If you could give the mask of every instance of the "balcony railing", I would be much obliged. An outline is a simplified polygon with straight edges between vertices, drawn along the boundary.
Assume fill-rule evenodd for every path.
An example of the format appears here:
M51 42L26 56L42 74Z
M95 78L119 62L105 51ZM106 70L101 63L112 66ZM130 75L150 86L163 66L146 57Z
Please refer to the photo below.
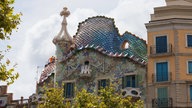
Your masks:
M163 46L158 46L154 45L150 46L150 55L151 57L158 56L171 55L173 51L172 44L168 44L167 46L161 45Z
M158 83L163 82L167 82L172 81L172 73L170 72L169 71L167 76L165 75L157 75L153 73L152 76L152 81L154 84L154 82Z
M171 98L154 98L156 99L152 99L152 108L168 108L172 107L173 101L173 99Z

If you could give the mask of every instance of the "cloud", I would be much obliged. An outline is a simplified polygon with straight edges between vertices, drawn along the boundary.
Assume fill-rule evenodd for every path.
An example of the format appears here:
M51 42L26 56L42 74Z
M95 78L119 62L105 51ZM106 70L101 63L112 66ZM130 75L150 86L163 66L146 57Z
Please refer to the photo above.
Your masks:
M17 40L18 43L23 43L23 45L18 49L16 54L13 54L17 57L13 60L16 61L19 63L17 70L19 72L20 76L18 80L12 85L10 87L10 91L14 92L14 98L18 98L21 96L28 98L28 96L35 92L36 82L35 78L37 74L36 72L37 68L37 66L43 67L47 61L50 56L55 55L55 47L53 43L52 42L53 37L55 36L57 31L59 31L60 27L59 28L60 24L61 20L60 21L59 15L53 15L48 18L38 22L35 24L29 29L28 29L23 37L25 37L24 42L20 41L22 40ZM25 89L21 88L24 87Z
M147 36L146 29L144 24L148 22L150 19L150 14L154 12L153 11L154 6L158 6L162 4L162 1L155 1L155 2L152 0L136 0L138 1L132 0L119 0L119 2L116 8L113 9L106 15L114 18L117 28L119 28L120 34L122 34L126 31L128 31L146 40L147 40Z

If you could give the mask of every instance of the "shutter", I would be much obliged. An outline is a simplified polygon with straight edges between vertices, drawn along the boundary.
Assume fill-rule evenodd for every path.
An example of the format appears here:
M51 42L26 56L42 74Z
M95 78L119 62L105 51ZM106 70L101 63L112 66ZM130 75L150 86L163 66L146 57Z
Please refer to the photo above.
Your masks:
M139 78L141 80L139 77L139 75L135 75L135 87L139 87Z
M67 97L68 99L71 95L71 84L69 83L67 83Z
M131 80L132 80L130 76L127 76L126 79L126 87L131 87Z
M158 107L165 108L169 107L168 106L168 102L169 104L168 99L168 92L167 87L162 87L164 88L158 88L157 93L158 91Z
M135 76L130 76L132 80L132 86L131 87L135 88L136 86L136 80Z
M166 53L167 51L167 37L165 36L159 36L161 37L156 37L156 53Z
M126 88L125 87L125 77L122 77L122 89Z
M101 81L99 79L98 84L98 90L102 89L101 88Z
M71 96L74 97L74 83L71 83Z
M158 98L161 99L165 99L166 98L167 99L168 98L168 94L167 87L162 87L164 88L158 88L157 92L158 90Z
M157 82L162 81L162 71L161 73L162 69L161 71L162 67L161 69L161 63L157 63L156 66L156 80Z
M187 35L187 45L188 47L192 47L192 35Z
M107 81L108 80L104 79L102 80L101 81L101 85L104 89L107 85Z
M165 62L163 64L163 74L164 80L162 81L168 81L168 64L169 63Z
M159 82L164 81L168 81L168 63L167 62L163 62L161 63L157 63L156 66L156 81Z
M67 95L67 84L64 84L64 96L66 99Z
M192 61L189 61L188 64L188 73L192 73Z

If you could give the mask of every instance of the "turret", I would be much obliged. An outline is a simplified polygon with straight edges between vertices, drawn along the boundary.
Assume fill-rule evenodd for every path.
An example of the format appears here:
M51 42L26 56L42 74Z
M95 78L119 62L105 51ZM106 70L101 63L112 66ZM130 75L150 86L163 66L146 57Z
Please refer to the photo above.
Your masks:
M58 60L62 59L62 57L67 55L69 53L71 45L72 45L72 39L67 30L67 23L66 16L67 18L70 14L70 12L66 9L68 8L64 7L60 14L62 17L63 15L63 20L61 24L62 26L60 32L54 37L53 42L56 46L56 55Z

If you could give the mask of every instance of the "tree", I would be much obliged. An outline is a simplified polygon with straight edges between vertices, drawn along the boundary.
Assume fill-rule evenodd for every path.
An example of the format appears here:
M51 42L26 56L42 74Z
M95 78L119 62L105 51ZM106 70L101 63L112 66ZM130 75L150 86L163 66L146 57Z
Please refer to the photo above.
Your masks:
M144 108L143 102L141 100L137 99L135 100L130 97L123 98L119 93L115 91L115 87L111 86L109 87L103 88L100 90L98 95L92 93L88 93L87 91L83 89L82 91L78 92L74 99L74 103L71 105L75 108Z
M21 13L14 14L14 7L12 5L14 4L14 0L0 0L0 39L1 41L5 40L9 40L13 30L15 29L19 29L17 27L20 23L21 20L20 19ZM6 50L4 50L0 49L0 81L4 81L7 82L8 85L13 83L15 79L16 79L20 76L19 75L18 73L14 73L14 70L16 65L11 65L11 61L7 58L6 59L5 55L11 48L10 44L9 46L8 44Z
M44 87L44 91L45 91L44 95L42 99L43 103L38 106L38 108L65 108L64 104L63 103L64 99L63 94L63 89L58 87L53 88L52 86L52 88L48 88Z
M141 100L137 99L135 100L130 97L123 98L122 96L115 91L115 87L111 86L110 87L104 88L100 90L99 91L99 95L98 95L94 93L90 93L83 89L80 91L76 91L76 94L73 101L72 100L71 104L64 99L63 96L63 89L57 87L55 88L50 88L46 90L45 91L45 96L44 94L45 100L44 98L44 103L39 106L39 108L144 108L143 102ZM63 105L63 100L66 103L64 104Z

